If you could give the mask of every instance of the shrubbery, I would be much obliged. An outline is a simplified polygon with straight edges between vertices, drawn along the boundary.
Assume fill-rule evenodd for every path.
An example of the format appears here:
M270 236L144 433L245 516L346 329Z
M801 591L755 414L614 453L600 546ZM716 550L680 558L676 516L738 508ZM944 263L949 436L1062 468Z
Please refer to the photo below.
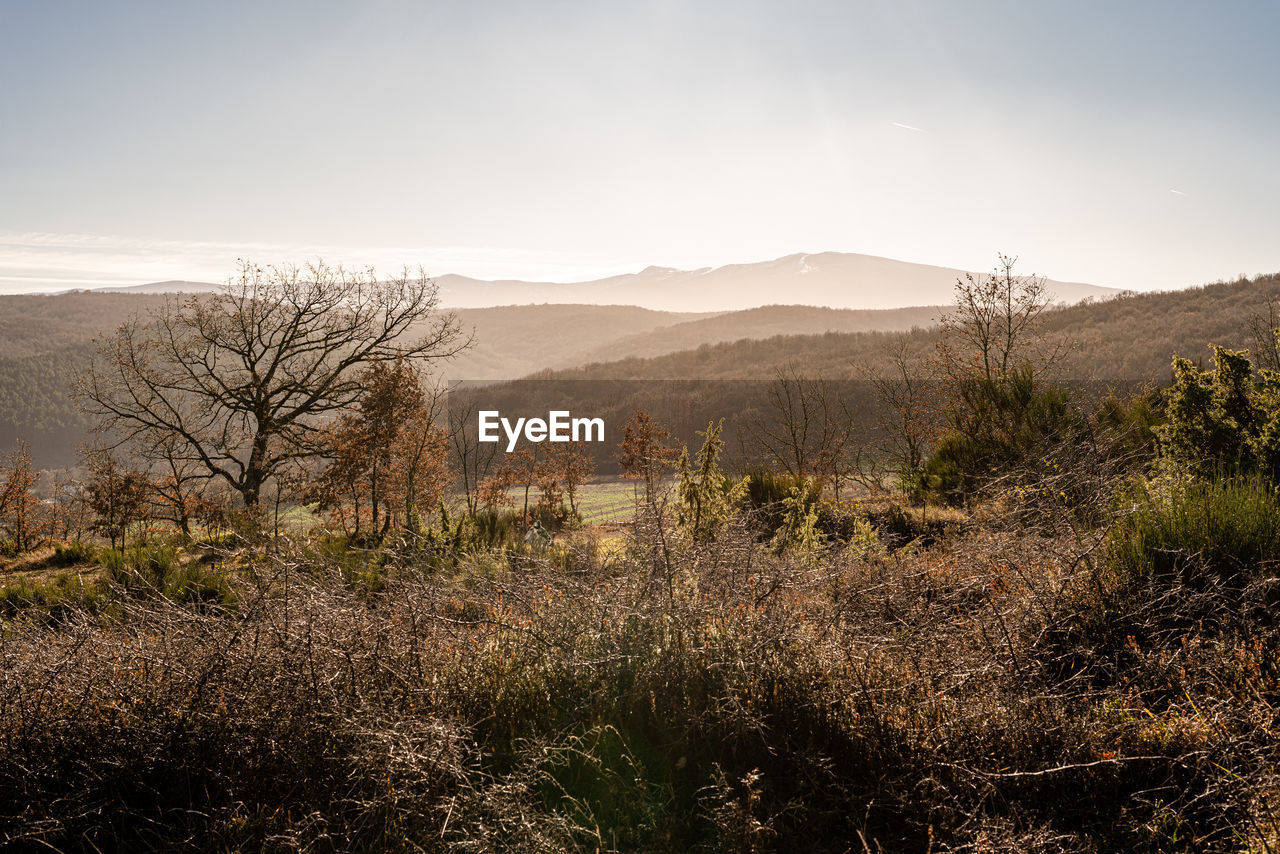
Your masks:
M1280 566L1280 505L1275 488L1257 476L1211 480L1189 479L1159 485L1139 484L1123 496L1136 508L1122 516L1110 533L1108 545L1111 565L1126 578L1207 587L1238 589L1265 573L1274 573Z
M672 595L655 596L643 555L616 563L584 550L569 567L552 555L511 570L478 568L447 576L388 564L376 589L352 589L339 567L302 552L255 558L248 575L270 580L233 611L203 612L152 594L124 601L115 616L65 618L70 631L25 619L6 643L9 666L0 676L0 805L0 832L9 840L66 847L161 849L198 839L209 849L631 851L750 850L843 852L863 838L871 849L1060 850L1063 841L1097 850L1221 850L1251 831L1243 809L1262 768L1250 755L1260 744L1200 726L1187 708L1080 682L1025 690L1035 656L1056 557L1025 542L976 535L901 555L831 553L820 566L778 555L748 534L728 533L716 547L674 553ZM128 557L141 573L159 573L167 558L160 552Z

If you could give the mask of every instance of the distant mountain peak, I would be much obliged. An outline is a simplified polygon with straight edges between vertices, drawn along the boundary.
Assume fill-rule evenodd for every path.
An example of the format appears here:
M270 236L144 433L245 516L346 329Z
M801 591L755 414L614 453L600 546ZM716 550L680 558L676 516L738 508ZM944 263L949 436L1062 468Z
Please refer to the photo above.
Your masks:
M742 310L779 303L862 310L951 304L956 282L966 271L853 253L823 252L792 254L765 261L684 270L653 264L636 273L583 282L565 283L512 280L488 281L450 274L434 277L440 287L441 305L457 308L475 308L511 305L550 304L629 305L660 311L715 312ZM1048 286L1056 301L1074 303L1090 297L1104 298L1118 294L1117 290L1088 284L1048 280ZM216 285L195 282L173 281L104 290L142 293L215 291Z
M955 285L968 271L852 253L795 253L766 261L684 270L654 265L635 273L586 282L563 283L508 281L481 281L459 276L439 276L442 304L457 307L473 307L540 302L633 305L654 310L706 312L734 311L781 303L856 310L885 309L951 304ZM1048 287L1057 302L1074 303L1090 297L1104 298L1118 294L1117 290L1088 284L1048 280Z

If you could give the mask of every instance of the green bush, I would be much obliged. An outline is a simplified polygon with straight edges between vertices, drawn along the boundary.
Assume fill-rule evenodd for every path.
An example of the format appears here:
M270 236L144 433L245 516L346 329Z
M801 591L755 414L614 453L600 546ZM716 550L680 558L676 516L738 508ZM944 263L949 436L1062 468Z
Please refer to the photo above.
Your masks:
M763 466L757 466L748 470L745 475L746 486L743 500L752 525L760 539L767 540L773 537L786 521L786 509L795 492L799 495L805 511L811 510L818 499L818 490L811 484L802 484L789 474L775 471ZM732 488L734 481L728 480L725 489Z
M124 573L126 569L126 561L122 551L115 548L107 548L100 552L97 559L99 564L105 571L107 578L114 578Z
M581 526L582 522L581 515L562 503L555 505L540 502L530 508L530 524L537 522L550 532L557 532L576 528Z
M97 609L101 593L95 584L87 584L79 575L69 572L60 572L50 580L42 583L30 581L24 577L0 589L0 615L12 617L23 609L34 608L44 609L55 615L78 608L92 611Z
M758 509L777 504L788 498L797 484L796 479L789 474L775 471L764 466L756 466L746 471L747 485L745 498L749 508Z
M1275 489L1258 477L1215 480L1192 480L1154 489L1148 482L1135 487L1130 497L1139 509L1123 518L1109 534L1109 556L1112 567L1127 579L1175 580L1198 586L1214 583L1236 586L1249 582L1262 568L1280 560L1280 512Z
M702 543L714 541L724 533L731 519L740 507L747 489L746 478L739 480L727 476L719 462L724 443L721 437L723 423L723 418L718 422L710 422L706 430L698 433L705 440L692 462L687 447L683 449L677 463L676 510L677 526L691 541Z
M940 438L926 462L920 480L920 491L932 500L954 506L963 504L981 493L990 482L1019 468L1026 461L1039 459L1047 447L1068 440L1080 432L1082 421L1070 408L1067 391L1057 387L1042 387L1029 366L993 379L969 378L958 383L954 394L964 405L953 404L948 413L949 430Z
M1260 473L1274 483L1280 483L1280 374L1271 370L1256 370L1247 353L1215 347L1214 367L1204 371L1186 359L1175 358L1173 364L1174 382L1168 393L1167 422L1156 429L1163 452L1202 477L1224 471L1234 474Z
M130 596L161 596L177 602L231 604L235 597L224 574L215 569L194 564L183 564L177 551L168 544L161 543L122 550L104 549L97 558L103 569L103 577L107 584Z
M164 596L174 601L210 605L231 605L234 601L234 594L225 575L215 570L193 564L172 569L166 574L163 591Z
M1102 400L1094 414L1094 421L1107 438L1110 452L1131 461L1149 461L1155 456L1158 442L1157 433L1164 421L1165 402L1163 393L1156 389L1148 388L1125 400L1112 393Z
M480 510L471 517L474 528L475 544L485 549L500 548L510 542L516 542L520 539L518 514L513 510L494 509Z
M53 554L46 562L49 566L66 567L92 563L96 555L95 548L90 544L77 540L65 545L61 543L55 544Z

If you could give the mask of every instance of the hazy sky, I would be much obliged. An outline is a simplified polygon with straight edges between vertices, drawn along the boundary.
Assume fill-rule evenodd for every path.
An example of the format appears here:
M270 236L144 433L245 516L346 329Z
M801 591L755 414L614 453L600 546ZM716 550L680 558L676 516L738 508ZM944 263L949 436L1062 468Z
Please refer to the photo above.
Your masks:
M241 255L264 263L325 258L384 268L423 263L429 272L577 280L654 264L684 268L761 260L794 252L849 251L972 269L989 269L997 252L1019 255L1021 271L1118 287L1174 287L1280 268L1280 4L1269 2L910 2L409 2L84 2L0 0L0 289L9 292L177 278L221 280Z

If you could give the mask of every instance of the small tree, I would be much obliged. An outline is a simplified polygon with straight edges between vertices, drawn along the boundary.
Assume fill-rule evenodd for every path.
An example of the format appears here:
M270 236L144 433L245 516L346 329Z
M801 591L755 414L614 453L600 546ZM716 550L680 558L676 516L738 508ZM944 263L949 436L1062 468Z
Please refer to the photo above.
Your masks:
M452 458L452 467L457 471L469 513L474 514L478 508L492 509L496 497L492 490L491 474L500 464L500 443L479 442L477 413L480 407L474 400L466 399L461 405L454 402L463 396L450 394L447 409L448 433ZM489 483L490 492L482 494L482 487ZM508 483L503 489L509 489L513 484Z
M780 467L797 482L813 477L819 493L826 484L838 495L850 438L851 420L828 381L802 376L795 367L777 370L768 391L766 411L748 422L746 430L751 439L770 464Z
M816 490L815 484L810 480L805 480L792 487L788 495L782 502L782 518L781 523L771 540L771 544L778 553L793 552L811 557L821 543L821 536L817 528L818 515L816 502L808 499Z
M358 534L366 508L372 535L381 539L397 523L415 531L420 530L424 504L438 503L447 484L447 432L435 424L439 396L427 392L418 373L406 360L372 365L361 375L365 390L352 413L342 415L324 434L330 464L318 475L316 492L321 508L331 510L346 528L349 519Z
M956 307L943 320L943 330L934 361L946 400L943 416L948 429L938 440L923 471L927 489L949 503L960 503L1039 448L1044 441L1072 425L1066 392L1045 382L1044 373L1063 353L1049 348L1041 332L1041 316L1051 302L1044 278L1014 276L1014 259L1002 255L994 274L978 278L968 275L956 284Z
M500 467L508 469L509 474L503 476L511 481L514 485L522 488L523 496L521 515L524 525L529 523L529 497L532 490L538 484L543 472L540 454L532 448L526 446L507 453Z
M149 461L152 471L151 484L153 492L156 518L166 520L176 525L184 536L190 537L193 517L201 499L202 490L208 484L209 476L205 469L182 455L182 444L171 435L162 435L150 441L140 443L141 454Z
M890 369L870 378L877 397L877 421L883 444L879 450L889 460L899 488L911 499L921 499L924 464L930 440L936 431L936 410L929 395L926 382L919 369L919 361L913 358L906 337L900 336L894 340L890 352ZM883 485L880 472L863 471L864 482L879 488Z
M86 485L90 507L95 515L95 529L108 537L112 548L123 547L128 529L144 519L150 488L144 472L124 467L110 451L99 450L90 453L86 461L89 471L89 479Z
M404 527L412 534L422 534L423 519L427 516L427 509L441 504L453 478L449 454L450 436L447 429L437 424L439 395L430 395L430 404L423 403L408 414L392 448L389 492L400 500L403 512Z
M517 471L512 467L504 465L499 465L481 481L476 489L476 495L475 499L477 507L488 511L492 511L502 507L514 506L514 500L509 494L509 490L516 485Z
M0 522L8 538L18 552L28 551L38 546L48 534L52 518L33 492L39 476L33 467L28 445L20 439L16 448L5 455L0 462Z
M82 483L72 477L68 471L62 470L54 473L52 493L52 505L54 516L54 536L64 540L71 539L77 541L82 539L92 520L92 512L88 504L87 492Z
M578 510L575 500L581 488L595 471L595 461L583 442L575 442L563 446L552 455L553 465L558 469L560 482L563 486L565 496L569 502L569 510L577 516Z
M1046 350L1040 330L1042 315L1052 302L1046 279L1034 276L1017 276L1012 272L1017 258L1001 255L992 274L976 276L968 274L956 283L954 308L942 318L943 335L939 342L937 364L946 379L952 381L976 377L989 383L996 382L1029 362L1038 372L1056 359L1060 354Z
M565 489L562 470L554 452L549 451L544 454L537 455L533 475L533 481L540 493L537 505L540 517L548 522L560 516Z
M683 449L677 464L679 481L677 492L680 502L677 522L693 542L708 542L718 539L730 522L734 508L745 498L749 484L748 477L734 481L719 467L719 457L724 444L720 437L724 419L719 422L710 422L706 430L698 433L705 439L697 454L696 465L691 464L687 447Z
M651 504L656 483L661 479L679 454L678 450L665 444L670 435L666 427L656 421L643 410L637 408L631 418L622 427L622 437L616 457L622 470L622 478L644 482L646 502Z

